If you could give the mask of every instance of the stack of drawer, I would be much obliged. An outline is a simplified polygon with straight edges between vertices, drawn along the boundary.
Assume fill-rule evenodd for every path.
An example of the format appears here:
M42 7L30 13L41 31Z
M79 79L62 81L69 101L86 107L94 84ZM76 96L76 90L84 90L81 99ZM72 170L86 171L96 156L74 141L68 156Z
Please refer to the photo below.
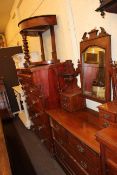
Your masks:
M75 137L68 131L55 121L56 120L51 119L51 124L54 142L55 155L57 159L62 165L66 170L68 174L73 175L98 175L100 174L99 169L99 155L94 151L86 145L79 140L79 139Z
M110 126L114 126L117 125L117 102L115 101L111 102L109 102L101 105L98 107L99 111L99 115L100 125L101 128L105 128Z
M20 74L19 77L20 77L19 79L22 85L26 99L27 106L29 114L31 120L33 125L32 126L32 130L37 134L40 139L41 142L44 143L51 153L52 151L53 153L53 148L52 144L51 133L48 116L44 113L44 94L42 88L43 87L39 84L35 85L35 84L33 80L33 74Z

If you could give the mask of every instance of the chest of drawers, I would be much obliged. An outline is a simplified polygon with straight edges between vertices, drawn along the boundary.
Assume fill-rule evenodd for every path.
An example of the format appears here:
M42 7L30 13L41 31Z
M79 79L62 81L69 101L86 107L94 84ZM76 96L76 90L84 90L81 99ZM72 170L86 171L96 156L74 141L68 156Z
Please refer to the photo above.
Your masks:
M52 140L50 126L48 116L44 113L45 109L49 109L58 107L60 105L59 94L59 79L58 75L60 70L63 68L63 64L62 63L59 63L51 65L46 65L29 68L20 69L18 70L18 74L19 80L21 84L24 91L25 97L26 97L26 101L28 108L29 115L31 119L33 126L32 125L32 130L37 134L41 141L42 142L48 147L51 152L52 152L53 148L52 147Z
M76 118L78 117L78 113L76 111L73 118L72 114L67 113L69 112L63 112L63 110L59 111L58 116L57 114L58 110L56 108L56 117L54 114L55 110L49 112L51 126L54 143L55 157L66 170L67 174L74 175L100 175L100 158L99 154L95 149L95 144L97 145L96 147L98 148L98 143L96 142L94 134L96 130L93 128L91 129L93 133L90 133L89 128L92 125L86 123L81 119ZM80 133L81 128L82 128L83 133ZM88 145L91 144L91 146ZM94 150L93 148L94 145Z
M99 111L99 116L100 124L101 128L104 128L110 126L116 126L117 122L117 102L115 101L111 102L109 102L101 105L98 107Z

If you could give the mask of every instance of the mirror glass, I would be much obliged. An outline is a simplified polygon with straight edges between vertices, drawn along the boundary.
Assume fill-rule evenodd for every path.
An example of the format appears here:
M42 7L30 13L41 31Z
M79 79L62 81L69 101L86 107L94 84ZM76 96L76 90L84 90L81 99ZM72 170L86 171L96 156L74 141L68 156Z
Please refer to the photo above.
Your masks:
M83 82L83 95L90 97L94 99L103 100L101 101L105 100L106 95L105 94L105 86L106 88L105 81L105 50L102 48L95 46L91 46L93 47L88 47L82 54L82 62Z

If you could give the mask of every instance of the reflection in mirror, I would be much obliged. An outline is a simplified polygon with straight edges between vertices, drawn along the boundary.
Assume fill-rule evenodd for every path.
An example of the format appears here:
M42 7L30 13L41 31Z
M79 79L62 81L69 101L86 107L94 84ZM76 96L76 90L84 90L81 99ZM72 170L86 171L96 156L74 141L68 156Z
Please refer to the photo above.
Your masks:
M82 53L82 54L83 74L83 94L90 97L90 96L97 99L104 100L105 100L105 67L105 50L101 48L96 46L91 46L93 47L87 47L89 48Z

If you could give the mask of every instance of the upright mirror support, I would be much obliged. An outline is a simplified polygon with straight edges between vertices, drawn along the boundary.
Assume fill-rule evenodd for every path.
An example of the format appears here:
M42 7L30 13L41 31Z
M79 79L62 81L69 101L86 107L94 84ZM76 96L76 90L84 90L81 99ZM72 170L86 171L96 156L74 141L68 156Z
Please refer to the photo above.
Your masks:
M80 54L81 60L81 86L83 95L87 98L96 101L103 103L103 102L110 101L111 97L111 85L110 80L111 80L109 72L110 68L111 54L111 49L110 47L111 43L111 39L110 35L106 33L105 29L101 27L101 32L95 29L92 30L88 33L85 32L82 38L83 39L80 44L80 50L81 56Z

